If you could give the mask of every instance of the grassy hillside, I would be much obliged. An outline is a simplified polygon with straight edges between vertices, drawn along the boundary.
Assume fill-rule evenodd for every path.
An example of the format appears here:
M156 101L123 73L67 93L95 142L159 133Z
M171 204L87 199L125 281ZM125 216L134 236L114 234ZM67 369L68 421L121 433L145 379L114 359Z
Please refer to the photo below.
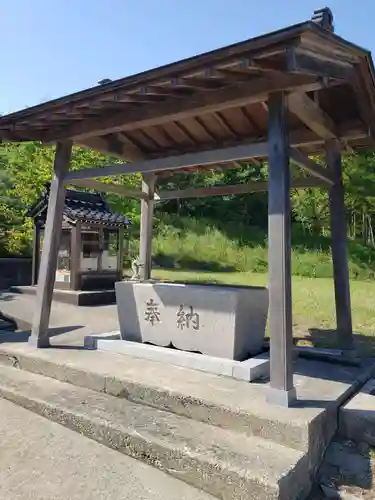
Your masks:
M156 225L153 246L154 261L156 266L169 269L179 269L218 272L244 272L267 273L267 234L263 231L237 224L214 223L208 220L189 218L181 218L164 216ZM292 252L293 274L298 276L323 278L332 277L332 267L330 243L330 236L313 236L303 232L298 227L293 231L292 242ZM375 249L364 245L360 242L349 240L350 275L352 279L369 280L375 277ZM131 245L137 245L134 240Z

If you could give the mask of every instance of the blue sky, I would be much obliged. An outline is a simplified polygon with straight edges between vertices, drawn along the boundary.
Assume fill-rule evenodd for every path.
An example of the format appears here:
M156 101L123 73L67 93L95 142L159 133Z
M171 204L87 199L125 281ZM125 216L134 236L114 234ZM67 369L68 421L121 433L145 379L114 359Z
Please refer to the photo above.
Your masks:
M102 78L116 79L255 36L309 19L314 9L321 7L320 0L42 0L0 0L1 77L0 82L0 113L7 113L95 85ZM375 50L375 0L331 0L329 6L334 14L336 32L341 36L370 50Z

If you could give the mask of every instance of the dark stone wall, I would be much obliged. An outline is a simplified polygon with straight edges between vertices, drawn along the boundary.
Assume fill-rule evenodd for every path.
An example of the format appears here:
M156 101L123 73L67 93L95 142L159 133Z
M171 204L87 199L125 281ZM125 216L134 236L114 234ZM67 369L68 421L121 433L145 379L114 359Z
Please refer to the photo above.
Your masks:
M31 285L32 275L32 258L0 258L0 290L5 290L12 286L23 285Z

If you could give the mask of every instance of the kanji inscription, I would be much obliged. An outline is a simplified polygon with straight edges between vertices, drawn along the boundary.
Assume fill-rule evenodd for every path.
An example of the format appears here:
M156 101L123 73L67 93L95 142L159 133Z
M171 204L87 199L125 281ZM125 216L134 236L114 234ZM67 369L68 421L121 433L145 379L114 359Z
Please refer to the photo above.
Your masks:
M198 313L194 311L194 307L190 306L189 305L188 312L185 312L184 305L180 305L180 307L177 313L177 327L182 330L186 328L190 329L191 326L193 330L199 330L200 326L200 318Z
M151 298L146 303L146 308L144 316L144 319L152 325L152 326L157 323L160 323L160 313L158 304Z

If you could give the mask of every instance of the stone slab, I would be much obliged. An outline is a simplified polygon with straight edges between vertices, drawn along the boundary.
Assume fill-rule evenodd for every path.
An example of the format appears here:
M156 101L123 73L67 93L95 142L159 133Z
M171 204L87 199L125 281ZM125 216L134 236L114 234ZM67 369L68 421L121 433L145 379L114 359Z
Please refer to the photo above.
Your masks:
M59 302L83 307L85 306L104 305L115 304L116 298L114 290L90 290L84 291L80 290L60 289L55 287L53 294L53 300ZM37 286L15 286L10 288L12 292L27 295L36 296Z
M214 500L214 497L146 464L108 448L69 429L33 413L8 401L0 399L0 428L1 442L0 465L0 498L7 500L167 500Z
M309 465L304 453L272 442L223 429L151 407L134 403L87 389L76 387L42 376L3 366L0 370L0 396L25 408L63 425L105 445L162 470L187 483L219 498L230 498L234 500L293 500L301 497L302 492L308 493L311 484L308 472ZM35 458L32 448L29 453Z
M179 366L230 377L240 380L251 381L269 376L269 354L267 353L258 355L243 362L210 356L202 354L189 352L130 341L105 339L100 336L93 340L98 350L117 353ZM87 339L87 346L91 342Z
M86 335L84 338L84 348L87 349L92 349L94 350L98 348L98 341L101 340L119 340L121 339L121 335L119 331L112 331L114 332L109 332L100 334L92 335Z
M375 446L375 378L371 378L360 390L356 395L351 399L340 409L339 426L340 433L346 437L354 440L367 443L372 446Z
M268 289L261 287L244 287L163 283L144 283L123 281L116 283L116 297L122 338L129 341L146 342L162 346L173 346L179 350L196 351L212 356L242 361L262 350L264 340L268 309Z
M294 381L297 392L298 404L291 408L276 407L266 401L268 383L248 383L199 371L139 358L106 352L75 349L32 349L26 343L0 343L0 363L68 382L73 385L86 387L115 396L169 411L193 419L262 438L300 450L308 449L311 468L317 467L326 448L337 428L337 409L342 404L369 378L372 371L372 363L358 368L301 360L296 361Z

